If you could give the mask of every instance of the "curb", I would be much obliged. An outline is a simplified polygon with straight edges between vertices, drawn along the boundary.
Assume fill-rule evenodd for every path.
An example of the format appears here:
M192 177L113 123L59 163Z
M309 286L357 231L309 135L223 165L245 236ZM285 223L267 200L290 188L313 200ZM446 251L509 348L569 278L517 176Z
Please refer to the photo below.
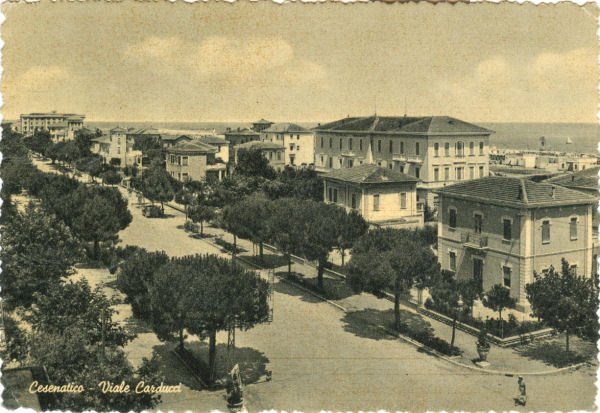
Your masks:
M505 371L486 369L461 363L430 348L406 336L383 327L377 326L387 333L408 343L432 356L443 360L457 366L482 373L493 375L516 376L541 376L557 374L567 371L576 370L588 364L587 362L578 363L574 365L564 367L546 371L536 372L523 372ZM296 283L290 281L278 276L279 280L287 284L306 292L345 313L349 312L346 308ZM240 256L234 257L245 264L260 270L267 270L267 269L246 260ZM216 248L223 248L205 239L200 240Z

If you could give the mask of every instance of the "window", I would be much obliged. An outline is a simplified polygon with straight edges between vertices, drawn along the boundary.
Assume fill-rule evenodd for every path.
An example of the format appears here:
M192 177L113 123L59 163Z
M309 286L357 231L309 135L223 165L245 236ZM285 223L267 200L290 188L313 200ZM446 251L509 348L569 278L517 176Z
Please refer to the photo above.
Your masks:
M320 157L321 165L324 165L324 158L322 154Z
M479 176L480 178L484 177L484 168L483 166L479 166Z
M456 144L456 155L457 157L461 157L464 156L464 146L463 142L459 141Z
M382 142L381 140L378 140L378 146L377 144L378 150L378 152L381 152Z
M449 148L450 146L448 142L446 142L444 146L445 152L445 156L449 156Z
M294 145L292 142L290 145L290 150L294 150Z
M484 142L480 142L479 145L479 154L482 155L484 154Z
M296 135L297 140L301 139L300 138L300 135L298 135L300 134Z
M403 154L404 152L404 142L400 142L400 153Z
M576 240L577 238L577 219L576 217L572 217L570 220L570 236L571 240Z
M329 159L329 168L332 168L333 166L333 159L331 156Z
M351 205L352 209L356 209L357 207L357 197L355 193L351 194Z
M480 214L476 214L478 213L474 214L474 231L477 233L481 233L482 231L482 224L483 216Z
M437 157L439 156L439 143L435 142L437 143L434 143L434 156Z
M469 179L474 179L474 168L472 165L469 169Z
M548 220L544 220L542 223L542 243L549 243L550 241L550 221Z
M334 188L333 191L333 202L336 203L337 203L338 197L338 192L336 188Z
M375 211L379 211L380 203L380 196L379 194L375 194L373 197L373 210Z
M407 207L407 194L405 193L401 193L400 196L400 208L402 209L406 209Z
M456 254L454 251L450 251L449 253L450 269L450 270L455 271L456 271Z
M349 138L349 150L352 150L353 148L353 139L351 138Z
M183 166L187 166L188 164L188 158L187 156L183 156L182 159L182 164Z
M449 227L454 229L455 227L456 229L457 219L457 213L456 209L452 208L449 211Z
M470 142L469 147L469 155L474 155L474 142Z
M393 164L391 163L390 164L389 162L388 167L390 170L393 168Z
M420 146L419 142L416 142L415 145L415 153L416 155L420 155Z
M400 167L400 172L403 173L404 173L404 165L400 165L399 169Z
M342 138L340 138L339 143L339 149L341 150L343 147L343 142Z
M332 148L332 139L330 136L329 143L329 147Z
M415 167L415 176L416 178L420 178L420 167Z
M328 188L328 201L332 202L333 198L333 190L332 188Z
M511 284L511 268L506 266L503 266L503 278L504 286L510 288Z
M347 163L349 168L352 168L353 166L353 161L352 159L348 159Z
M269 159L272 159L273 157L273 152L270 151L269 154Z
M321 142L320 145L322 149L324 146L324 139L325 138L321 137Z
M363 141L361 138L359 141L359 148L362 152L363 148Z
M455 178L457 180L461 180L463 179L462 174L462 167L456 167L455 174L456 175Z
M447 181L450 179L449 174L450 169L449 167L445 167L444 170L444 180Z
M392 153L393 153L393 142L391 139L389 142L389 152Z
M512 223L510 219L503 219L503 239L506 240L511 240L512 238Z
M439 181L439 168L434 168L434 181Z
M188 179L188 173L182 173L182 177L183 181L184 181Z
M571 273L571 274L576 275L577 275L577 266L578 268L577 264L574 264L570 265L569 269Z
M340 167L342 166L343 162L341 156L339 159L339 163Z

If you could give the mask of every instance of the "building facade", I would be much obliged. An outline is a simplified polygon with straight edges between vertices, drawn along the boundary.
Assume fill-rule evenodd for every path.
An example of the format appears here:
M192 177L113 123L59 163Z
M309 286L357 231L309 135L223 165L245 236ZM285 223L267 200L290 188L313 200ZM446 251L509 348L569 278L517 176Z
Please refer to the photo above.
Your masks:
M58 113L54 111L47 113L33 113L20 115L20 131L25 136L31 136L37 131L48 131L54 142L74 139L75 132L83 127L84 115L69 113Z
M285 148L281 145L276 143L256 141L251 141L246 143L240 144L234 147L235 157L235 162L237 165L238 159L238 153L240 149L253 150L257 149L261 151L263 155L267 158L269 165L277 171L282 170L285 166Z
M225 140L229 141L230 147L230 152L235 146L249 142L254 141L260 141L260 133L246 128L242 129L237 127L237 130L232 130L231 128L227 128L227 130L224 134Z
M383 117L375 115L370 117L349 117L315 128L315 168L319 171L328 171L365 164L374 164L419 178L418 191L419 204L426 202L431 206L435 206L436 197L432 190L457 182L489 176L489 137L492 131L451 117L441 116L417 117Z
M189 142L181 142L167 149L166 164L166 170L171 176L179 181L184 182L188 180L198 181L202 181L210 178L220 180L225 176L226 168L226 164L217 162L215 155L217 151L215 147L203 143L197 140Z
M564 257L579 274L590 276L592 272L592 217L596 202L595 197L555 185L543 183L536 183L526 179L503 177L488 177L445 187L439 190L438 257L442 269L454 271L459 279L478 279L484 291L488 291L494 284L501 284L510 290L510 295L517 300L517 309L527 310L529 305L525 293L525 285L532 282L534 271L541 274L552 266L558 270Z
M211 135L206 135L196 138L201 142L210 145L218 149L215 155L216 159L221 159L226 165L229 161L229 142L226 140L217 136Z
M134 166L141 167L142 163L142 152L138 150L134 150L134 144L135 142L133 137L128 137L126 128L116 127L111 129L109 133L110 142L109 151L107 158L108 162L119 167Z
M270 128L273 124L273 122L263 119L258 120L260 121L253 122L252 127L253 130L257 132L261 132L266 129Z
M314 146L314 133L307 129L292 123L276 123L260 132L262 142L270 142L283 145L285 149L285 165L296 167L310 167L314 166L315 147Z
M333 203L343 207L348 211L353 210L358 211L370 225L377 227L413 228L423 226L423 213L417 209L417 191L416 186L418 179L400 172L370 164L364 164L357 167L334 170L323 175L324 187L324 199L326 203Z
M183 142L190 142L194 139L191 136L185 135L162 134L160 140L161 143L163 148L169 148Z

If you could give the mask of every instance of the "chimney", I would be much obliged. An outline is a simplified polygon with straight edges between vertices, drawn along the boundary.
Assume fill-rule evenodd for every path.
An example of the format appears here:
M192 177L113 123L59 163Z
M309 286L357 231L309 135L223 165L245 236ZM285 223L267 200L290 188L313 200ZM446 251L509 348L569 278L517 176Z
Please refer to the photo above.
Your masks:
M554 185L552 186L551 195L552 199L555 199L556 193L556 188Z
M575 177L573 173L571 176L571 182L574 182L574 179Z
M518 197L517 199L519 200L523 200L523 189L521 185L519 185L518 190Z
M227 127L227 132L231 132L231 127Z
M240 127L238 127L237 129L238 133L240 131Z

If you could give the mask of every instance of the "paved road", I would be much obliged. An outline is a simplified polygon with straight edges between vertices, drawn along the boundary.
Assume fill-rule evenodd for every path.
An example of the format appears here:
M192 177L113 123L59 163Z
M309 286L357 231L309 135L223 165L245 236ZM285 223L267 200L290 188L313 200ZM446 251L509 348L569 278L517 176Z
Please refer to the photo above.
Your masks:
M414 347L384 335L364 338L345 330L344 313L334 307L285 284L275 282L274 323L256 327L249 331L237 333L237 347L256 349L269 359L267 369L274 371L272 382L249 385L246 390L247 408L254 412L265 409L315 411L323 410L350 411L384 409L389 411L402 410L420 411L431 410L509 410L515 407L511 398L517 393L516 378L501 376L484 375L454 366L417 351ZM132 207L133 223L119 234L125 244L136 244L151 250L163 250L173 256L194 253L223 253L204 241L192 238L180 228L184 221L183 215L169 208L169 219L147 219L141 216L138 208ZM555 410L592 409L595 393L593 372L587 370L568 374L527 379L530 401L527 407L532 410ZM224 409L222 396L214 393L189 391L182 397L165 396L161 409L190 409L205 411L215 408ZM225 334L219 334L219 340L222 344L226 339Z
M373 334L368 338L353 333L343 320L345 314L334 307L285 284L275 282L274 322L237 334L237 349L255 349L269 360L265 368L273 371L272 382L251 384L245 388L246 406L251 413L267 409L310 411L330 410L334 411L385 410L389 411L464 410L508 411L515 408L512 399L517 393L516 378L482 374L458 367L419 352L412 346L381 334ZM595 371L585 369L577 372L551 376L526 378L529 400L527 410L539 411L546 410L594 410ZM163 250L172 256L200 253L223 253L203 241L191 238L180 228L184 222L183 215L169 209L170 217L163 219L144 219L137 207L132 206L133 223L119 234L124 244L135 244L151 250ZM181 412L187 410L204 412L216 409L225 410L223 392L196 391L185 385L183 394L163 396L163 403L157 408ZM153 333L142 333L125 349L134 363L151 354L154 347L160 345ZM222 333L218 335L219 344L226 342L226 335ZM188 338L187 345L193 345L193 338Z

